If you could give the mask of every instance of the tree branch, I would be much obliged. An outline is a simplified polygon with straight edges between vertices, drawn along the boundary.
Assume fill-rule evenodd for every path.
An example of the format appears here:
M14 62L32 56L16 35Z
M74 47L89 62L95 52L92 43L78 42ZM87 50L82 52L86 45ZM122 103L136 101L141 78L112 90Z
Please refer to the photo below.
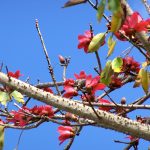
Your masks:
M129 119L119 116L106 112L101 110L95 109L97 113L100 117L102 119L97 118L91 107L72 101L74 100L64 98L59 96L56 96L48 92L46 92L33 86L21 81L14 78L10 77L11 80L9 80L8 76L5 74L1 72L0 73L0 83L4 85L6 85L24 94L37 100L52 106L56 107L61 110L65 110L66 111L87 119L95 121L98 125L104 128L110 129L127 134L129 134L134 137L141 138L142 138L148 141L150 140L150 126L148 125L142 124L136 121L133 121Z
M44 40L41 33L38 22L38 20L36 20L36 28L41 41L43 47L44 53L45 54L48 65L49 72L51 76L52 80L54 83L56 90L58 93L58 95L62 95L61 94L58 87L56 83L56 79L55 78L53 69L51 64L50 59L48 55L48 53L45 45Z

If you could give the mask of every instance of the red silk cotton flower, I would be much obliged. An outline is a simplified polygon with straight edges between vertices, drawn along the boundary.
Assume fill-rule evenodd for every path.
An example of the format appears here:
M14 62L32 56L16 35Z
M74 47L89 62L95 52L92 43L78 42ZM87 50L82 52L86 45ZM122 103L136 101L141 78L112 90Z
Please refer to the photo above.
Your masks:
M20 126L24 126L28 124L32 117L28 115L27 116L25 112L24 114L24 110L26 112L30 112L30 109L25 107L17 111L11 111L10 114L14 117L8 117L7 120L9 122L13 122L14 124L15 125Z
M88 92L89 90L92 94L96 94L94 93L98 90L103 90L106 86L102 83L100 83L100 76L97 76L93 78L92 75L90 75L86 77L86 81L85 85L87 89Z
M74 74L75 78L78 79L85 79L87 75L86 74L84 71L82 71L78 74L80 75L77 74Z
M126 19L123 24L120 30L121 33L125 34L125 35L130 37L136 33L134 32L139 32L144 31L146 32L147 31L147 27L149 24L149 19L147 20L143 20L143 19L139 13L137 12L135 12L131 15L126 17ZM126 39L118 32L114 34L116 35L116 37L120 40L125 41Z
M66 140L73 137L75 135L74 130L72 127L68 126L60 126L58 127L58 131L60 134L59 139L61 145L65 140Z
M63 96L66 98L72 98L73 96L77 96L78 94L78 93L74 87L75 81L72 79L67 79L64 84L64 86L65 94Z
M34 119L35 118L31 117L33 116L28 114L32 114L40 116L46 116L50 118L52 118L54 116L54 112L51 106L47 105L43 106L35 106L32 108L31 109L26 107L22 107L22 109L20 109L17 111L12 111L10 112L12 116L7 118L8 123L9 122L13 122L15 124L13 125L22 126L28 125L30 121Z
M128 57L123 58L123 66L122 71L128 74L129 72L133 72L138 73L140 69L140 64L136 61L135 61L133 57L132 57L126 56Z
M87 52L88 54L88 47L92 39L92 35L91 31L85 31L84 35L79 35L78 38L79 42L78 47L78 49L82 49L83 48L86 54Z
M54 116L54 112L52 108L52 106L46 105L42 106L35 106L29 111L33 114L43 116L48 116L46 117L52 118Z
M8 76L18 79L18 78L23 75L20 74L20 70L18 70L14 73L12 72L8 72Z
M78 76L78 74L74 74L75 78L78 79L85 79L85 85L86 91L89 93L87 94L91 94L94 95L97 90L103 90L106 86L102 83L100 83L100 76L92 77L92 75L85 75L87 74L83 71L82 70L79 74Z

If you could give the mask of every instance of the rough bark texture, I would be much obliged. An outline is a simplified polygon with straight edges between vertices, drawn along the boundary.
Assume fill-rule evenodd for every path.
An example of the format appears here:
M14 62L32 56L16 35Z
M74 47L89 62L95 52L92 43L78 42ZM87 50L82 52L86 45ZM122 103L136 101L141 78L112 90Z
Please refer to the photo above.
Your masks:
M124 118L120 116L96 109L97 114L98 114L101 119L98 118L93 111L91 107L81 104L72 100L57 96L54 95L44 91L26 83L16 79L9 77L5 74L0 72L0 83L4 85L6 85L28 96L38 100L45 103L53 106L65 111L70 112L83 118L85 118L96 122L99 126L110 129L120 132L132 135L132 136L142 138L149 141L150 139L150 126L145 124L141 124L141 123Z

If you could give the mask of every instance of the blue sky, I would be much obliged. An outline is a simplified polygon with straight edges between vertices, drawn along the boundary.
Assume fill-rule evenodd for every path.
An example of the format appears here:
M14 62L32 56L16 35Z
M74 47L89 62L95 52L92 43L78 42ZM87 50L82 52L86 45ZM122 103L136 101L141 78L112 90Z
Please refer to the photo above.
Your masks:
M77 47L78 42L77 37L80 34L89 29L89 24L92 23L95 34L100 32L104 32L106 28L104 19L99 25L96 19L96 12L88 4L64 9L61 8L66 1L64 0L14 0L6 0L4 1L0 1L0 17L1 21L0 28L0 63L2 62L7 65L9 70L14 71L20 69L23 75L20 79L24 80L28 77L30 77L30 83L33 84L37 83L38 78L42 82L52 81L47 68L47 64L35 26L35 19L38 19L41 31L43 35L52 64L54 68L55 74L58 81L62 81L62 69L59 65L58 59L58 55L69 56L71 57L71 62L66 73L68 78L73 77L73 73L78 73L82 70L84 70L89 74L95 74L93 68L97 65L95 55L91 54L85 54L82 50L78 50ZM126 140L126 135L112 131L100 128L89 127L85 127L79 136L76 138L71 150L80 150L84 149L88 150L95 149L93 150L106 149L123 149L125 145L121 144L115 144L112 140ZM41 150L62 150L66 143L59 146L57 128L58 126L52 123L45 123L37 128L32 130L24 131L19 146L19 150L34 150L32 149ZM115 92L110 96L118 102L124 95L129 103L143 95L144 93L141 88L134 89L132 93L128 91L132 90L133 83L132 83ZM5 143L4 150L13 150L17 143L19 135L21 131L17 130L7 129L5 136ZM111 59L121 55L121 51L126 49L129 45L127 42L121 42L116 45L115 53L109 58ZM144 18L147 18L146 12L140 1L137 1L136 4L132 4L134 9L142 13ZM104 67L105 61L106 63L107 46L103 46L99 51L100 56ZM136 49L133 49L130 55L141 62L145 59L138 53ZM136 115L141 115L145 116L149 114L149 110L144 112L140 110L128 115L134 119ZM147 149L149 143L141 140L139 147L140 150ZM33 106L38 103L34 100L32 100L29 105ZM131 0L128 2L133 3Z

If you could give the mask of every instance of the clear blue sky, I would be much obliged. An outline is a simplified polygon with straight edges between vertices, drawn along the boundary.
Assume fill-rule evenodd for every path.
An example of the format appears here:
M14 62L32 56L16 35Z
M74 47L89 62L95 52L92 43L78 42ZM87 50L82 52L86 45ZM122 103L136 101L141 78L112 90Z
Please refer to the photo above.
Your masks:
M66 1L64 0L6 0L4 1L0 1L0 47L0 63L2 62L8 66L9 70L15 71L19 68L24 76L20 79L25 80L29 75L31 84L37 83L37 78L42 82L51 81L48 71L46 62L38 35L35 28L35 19L38 19L48 52L50 56L52 65L53 65L56 77L58 81L62 81L62 69L59 65L58 59L58 55L69 56L71 57L71 62L67 72L67 78L73 77L73 73L78 73L82 70L84 70L88 73L95 74L93 68L97 65L95 57L93 54L86 54L81 50L77 49L78 40L77 39L78 34L82 34L85 30L89 29L89 24L92 23L95 33L105 31L104 19L100 24L97 23L96 16L96 12L88 4L64 9L61 8ZM119 140L126 141L126 135L109 130L91 127L85 127L79 136L75 140L71 150L80 150L84 149L88 150L95 149L93 150L123 149L125 145L121 144L115 144L112 140ZM62 150L66 143L66 142L60 146L59 145L57 129L58 126L52 123L45 123L37 128L32 130L24 131L24 132L19 145L19 150ZM116 92L112 93L111 96L116 102L119 102L121 98L125 96L127 99L128 104L145 93L140 88L132 90L133 83L128 86L126 86ZM5 133L5 143L4 150L13 150L17 143L19 135L21 131L17 130L7 129ZM121 54L121 51L126 49L130 44L121 42L117 44L114 54L109 58L112 59ZM141 5L140 0L139 0L133 5L134 10L138 10L143 14L144 18L148 16L145 14L145 10ZM99 53L104 66L106 60L107 46L105 46L100 49ZM136 115L141 115L145 116L149 114L149 110L144 112L140 110L128 115L134 119ZM133 56L141 62L145 59L137 53L136 49L132 49L131 56ZM141 141L139 146L139 150L147 149L149 143ZM32 106L38 103L34 99L30 103ZM133 3L131 0L129 2Z

